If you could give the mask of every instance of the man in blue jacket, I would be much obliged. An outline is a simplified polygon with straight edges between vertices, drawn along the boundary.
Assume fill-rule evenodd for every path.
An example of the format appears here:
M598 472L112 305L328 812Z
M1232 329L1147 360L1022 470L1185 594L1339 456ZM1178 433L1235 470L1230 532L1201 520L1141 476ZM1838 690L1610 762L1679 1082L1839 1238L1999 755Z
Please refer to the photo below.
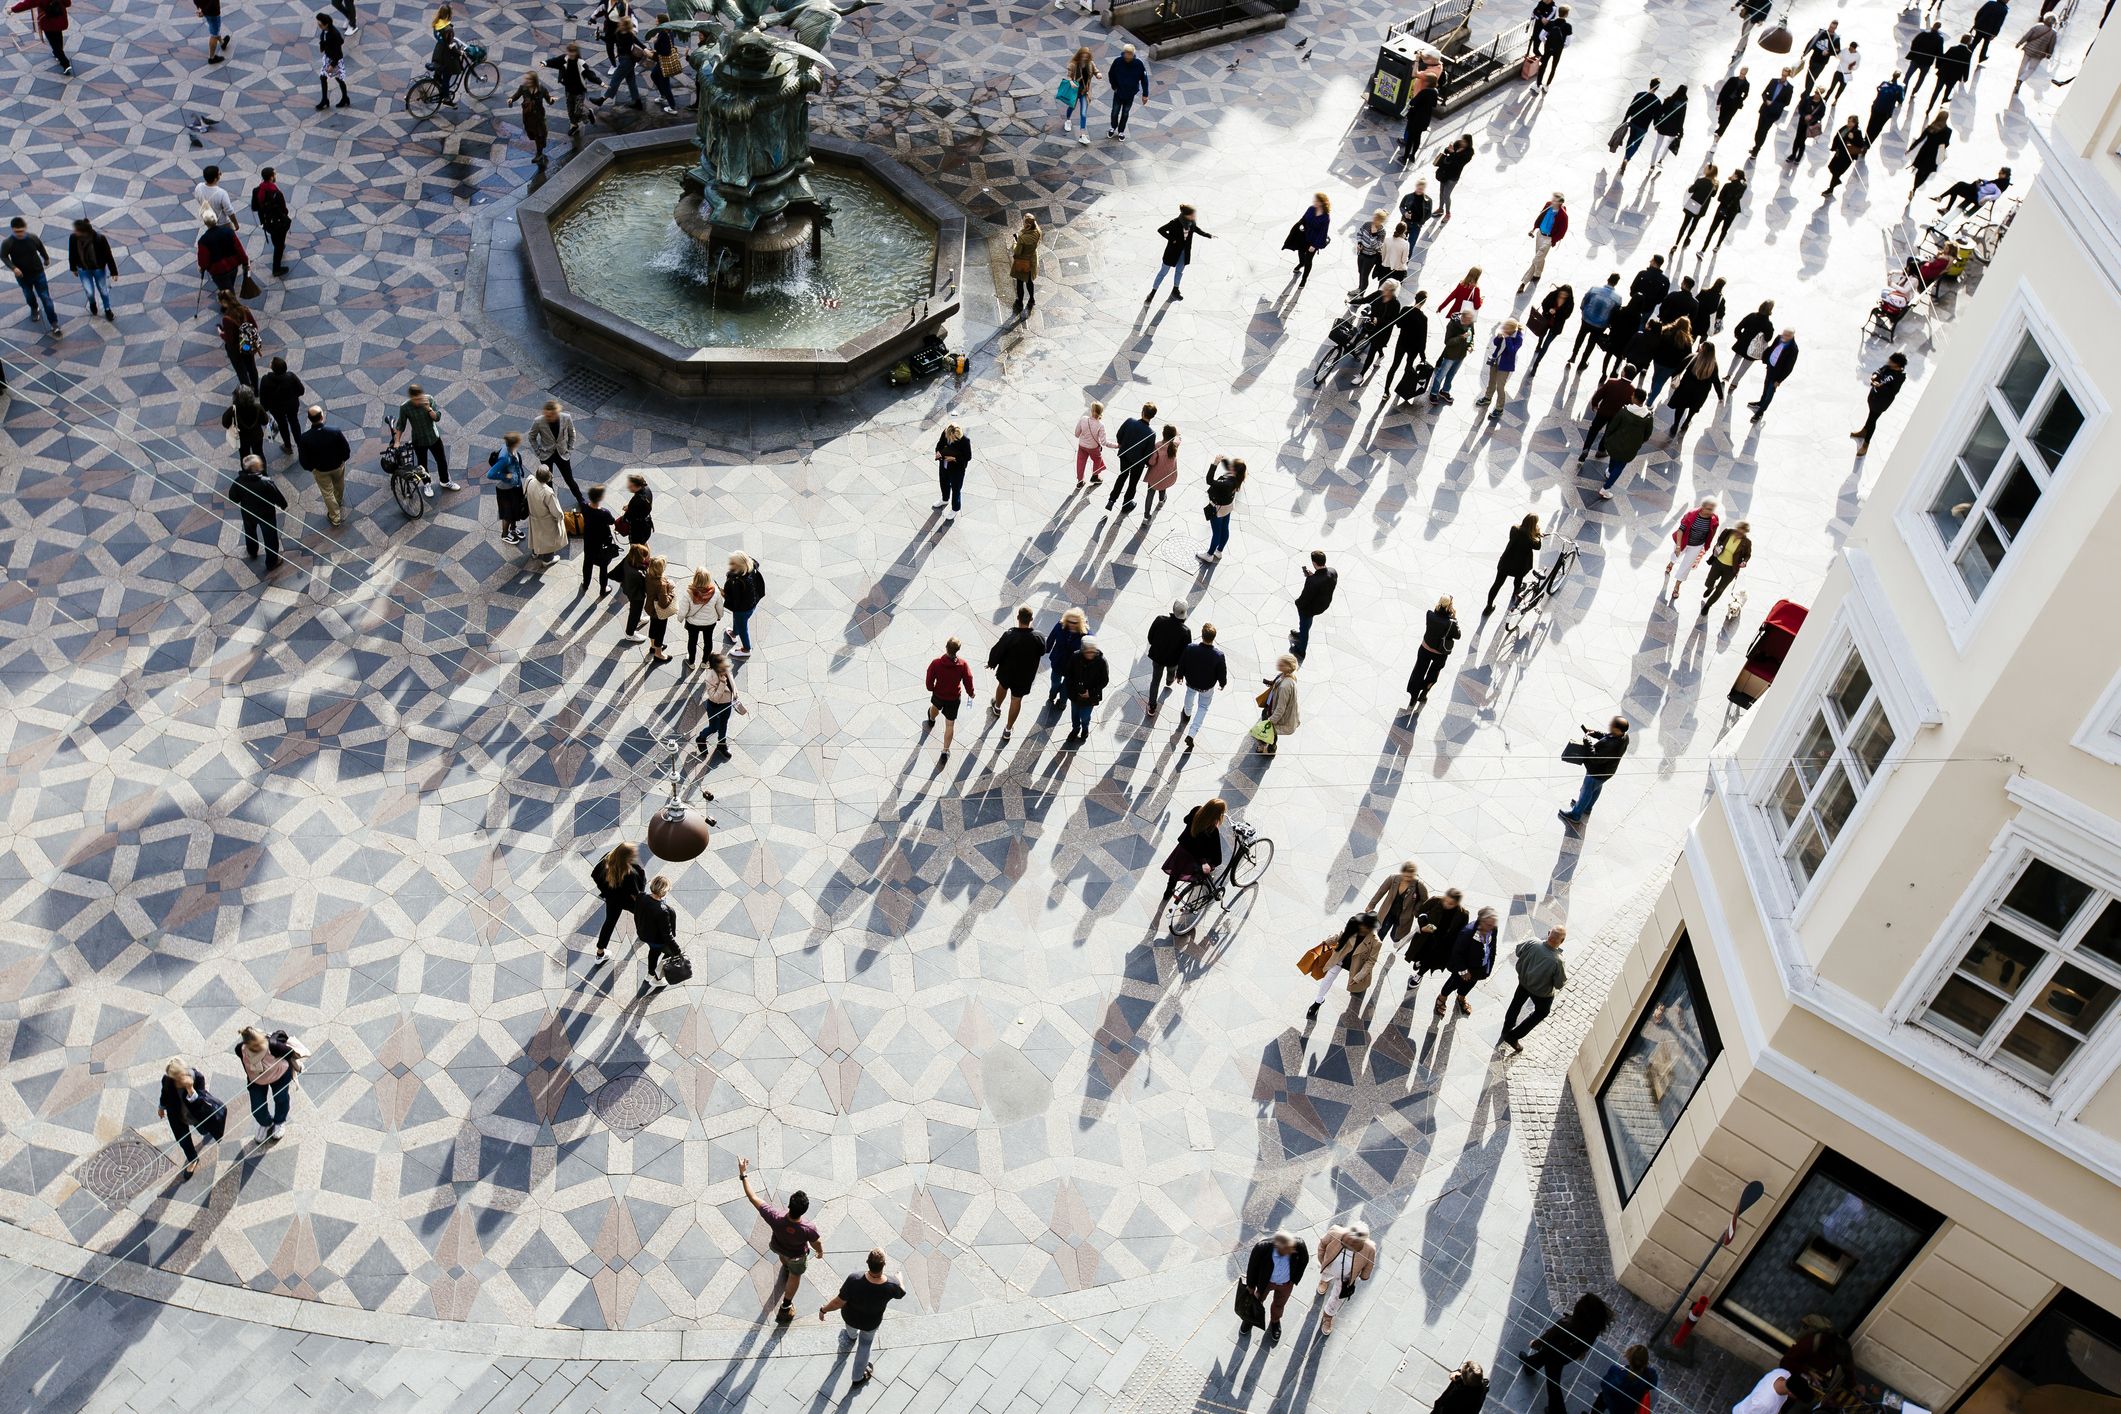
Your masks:
M350 444L342 432L326 425L323 407L313 405L307 410L308 427L296 438L299 466L311 473L324 500L330 525L343 524L345 469L351 458Z
M1624 304L1618 289L1620 273L1609 274L1606 284L1588 290L1578 305L1579 329L1569 357L1579 369L1587 368L1590 354L1597 350L1614 315Z
M1124 505L1120 507L1122 515L1132 510L1147 463L1156 446L1156 432L1152 421L1159 411L1154 403L1145 403L1139 417L1125 419L1117 430L1115 441L1120 468L1105 508L1109 511L1124 498Z
M1149 95L1149 77L1147 69L1132 44L1123 47L1121 56L1113 61L1108 70L1108 81L1112 94L1112 111L1108 137L1125 140L1127 122L1131 108L1137 97L1146 100Z

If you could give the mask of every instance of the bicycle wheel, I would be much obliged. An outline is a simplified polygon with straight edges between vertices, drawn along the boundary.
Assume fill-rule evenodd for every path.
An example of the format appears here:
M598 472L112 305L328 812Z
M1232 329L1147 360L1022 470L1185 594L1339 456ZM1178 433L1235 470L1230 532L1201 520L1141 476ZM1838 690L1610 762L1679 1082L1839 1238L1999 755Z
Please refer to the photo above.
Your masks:
M443 101L443 91L439 82L431 77L423 77L414 81L407 91L404 100L404 108L417 121L425 121L434 117L438 113Z
M496 64L489 60L470 65L463 80L467 92L475 97L484 98L492 96L497 90L500 83L500 72Z
M1181 885L1171 904L1170 929L1173 936L1185 936L1191 934L1215 902L1214 892L1206 882L1193 880Z
M391 481L393 496L400 508L408 518L419 518L425 514L425 500L419 480L414 474L392 474Z
M1232 884L1239 889L1248 889L1257 885L1271 864L1275 851L1274 841L1263 836L1255 836L1233 864L1230 875Z
M1312 372L1311 379L1314 388L1322 385L1330 375L1334 367L1345 353L1344 347L1336 344L1329 344L1328 348L1322 353L1316 366Z

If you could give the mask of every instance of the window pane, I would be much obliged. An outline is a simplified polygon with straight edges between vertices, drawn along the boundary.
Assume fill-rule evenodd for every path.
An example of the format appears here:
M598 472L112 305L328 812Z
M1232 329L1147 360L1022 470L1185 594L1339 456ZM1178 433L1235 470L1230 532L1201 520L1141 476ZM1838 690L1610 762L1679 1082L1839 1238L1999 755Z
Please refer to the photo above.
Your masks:
M1956 540L1974 506L1976 495L1965 474L1955 466L1945 478L1932 501L1929 512L1936 533L1948 547Z
M2082 1035L2089 1035L2107 1013L2121 989L2080 968L2066 964L2057 970L2033 1004L2034 1011Z
M2050 368L2049 361L2031 336L2023 336L2010 364L1998 382L1997 388L2013 411L2022 418Z
M1970 485L1977 489L1986 485L1998 463L2008 449L2008 435L1992 410L1985 409L1960 453L1958 462Z
M2005 910L2051 936L2059 937L2094 890L2089 886L2035 858L2028 865L2003 900Z
M1858 655L1851 653L1846 660L1828 695L1838 712L1839 721L1844 725L1854 720L1858 711L1871 689L1871 678L1865 665Z
M1599 1106L1624 1203L1632 1195L1696 1091L1720 1048L1707 1002L1694 989L1691 950L1684 938L1599 1094Z
M2078 950L2089 953L2117 966L2121 966L2121 901L2108 904L2078 943Z
M1837 764L1815 799L1814 811L1828 843L1839 836L1856 802L1857 792L1846 772Z
M1815 873L1826 852L1826 844L1815 827L1808 822L1801 826L1784 851L1794 884L1800 892Z
M2031 472L2023 465L2014 461L1990 505L1991 516L2006 543L2015 541L2025 521L2031 514L2040 499L2041 489Z
M1816 715L1794 753L1792 764L1807 789L1816 783L1832 763L1834 749L1834 741L1824 717Z
M2067 390L2058 387L2045 412L2030 434L2030 439L2051 471L2058 465L2085 421L2084 414Z
M1785 768L1771 798L1770 805L1778 825L1777 834L1778 838L1785 834L1796 821L1802 809L1807 790L1795 767Z
M1995 1053L1995 1061L2043 1087L2048 1084L2081 1043L2075 1038L2029 1015L2020 1020Z
M1980 522L1956 561L1956 565L1972 596L1978 598L1984 592L2007 549L1985 516Z
M1861 777L1866 783L1874 776L1895 739L1893 729L1880 706L1874 704L1850 739L1849 752L1859 765Z
M1969 1046L1978 1047L2006 1003L1995 994L1955 975L1942 988L1925 1016L1926 1021Z
M2014 996L2046 954L2037 946L1998 923L1991 921L1985 925L1959 965L1958 971L1981 979L2008 996Z
M2000 1414L2004 1411L2039 1410L2043 1414L2098 1414L2121 1404L2121 1321L2075 1293L2065 1290L2012 1342L1994 1368L1959 1405L1956 1414Z

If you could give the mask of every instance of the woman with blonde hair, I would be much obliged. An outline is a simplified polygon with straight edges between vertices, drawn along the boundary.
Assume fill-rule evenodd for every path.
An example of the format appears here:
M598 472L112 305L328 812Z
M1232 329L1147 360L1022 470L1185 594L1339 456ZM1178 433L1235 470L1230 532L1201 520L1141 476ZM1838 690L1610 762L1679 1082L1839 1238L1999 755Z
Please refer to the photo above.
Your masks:
M693 670L696 657L712 657L714 646L713 633L722 616L722 596L714 581L711 571L702 566L693 571L680 607L687 636L684 669L689 672Z
M746 711L740 702L728 657L721 653L709 651L705 657L706 680L702 688L702 696L707 708L707 715L695 740L695 748L703 758L719 753L728 754L728 721L732 710ZM711 748L708 739L711 733L718 739Z
M1161 438L1150 455L1145 467L1143 520L1147 521L1168 499L1169 491L1176 484L1180 443L1178 430L1175 425L1166 424Z
M168 1063L161 1081L157 1115L166 1119L188 1162L185 1169L187 1175L195 1173L198 1166L198 1150L193 1135L194 1129L208 1141L219 1142L225 1135L226 1109L222 1102L208 1093L205 1075L181 1058L173 1058Z
M1330 239L1330 200L1324 192L1315 193L1311 204L1292 227L1284 243L1284 248L1295 252L1296 262L1293 272L1300 286L1307 282L1316 253L1327 245Z
M1116 443L1108 433L1103 420L1105 404L1093 401L1075 426L1076 456L1076 488L1081 489L1084 484L1084 472L1086 465L1093 469L1089 485L1101 484L1105 467L1102 451L1107 447L1116 447Z
M1077 48L1070 61L1064 83L1071 86L1074 97L1065 103L1061 128L1064 135L1071 116L1076 120L1080 143L1088 146L1087 127L1091 92L1096 76L1095 58L1091 49L1085 46Z
M282 1035L269 1037L257 1027L242 1027L234 1052L244 1072L251 1112L259 1128L260 1143L279 1139L289 1118L291 1084L300 1067L300 1052Z
M629 843L620 843L598 861L592 871L592 880L605 906L604 918L599 931L595 955L600 960L605 957L608 944L620 917L631 913L634 903L645 887L645 871L639 863L636 847Z
M1409 697L1408 711L1413 711L1424 705L1448 655L1461 633L1452 596L1444 594L1426 615L1423 636L1407 686Z
M1038 272L1038 251L1043 235L1034 215L1026 213L1013 242L1010 273L1015 286L1014 312L1023 312L1036 307L1036 280Z
M664 646L668 622L679 610L677 591L668 578L668 563L665 557L651 555L646 564L644 576L644 605L648 618L648 659L651 666L669 661L671 655Z
M1277 658L1277 676L1265 681L1266 687L1257 700L1262 710L1261 722L1253 729L1257 752L1270 756L1276 753L1280 737L1294 732L1300 724L1296 676L1300 661L1291 653L1283 653Z
M748 657L752 650L749 626L751 615L765 597L766 588L764 575L755 562L746 554L737 551L729 556L722 588L724 601L732 619L732 627L725 631L731 656L740 658Z
M1048 708L1058 707L1064 699L1066 666L1080 647L1088 632L1087 621L1082 609L1070 607L1045 637L1045 650L1050 672Z

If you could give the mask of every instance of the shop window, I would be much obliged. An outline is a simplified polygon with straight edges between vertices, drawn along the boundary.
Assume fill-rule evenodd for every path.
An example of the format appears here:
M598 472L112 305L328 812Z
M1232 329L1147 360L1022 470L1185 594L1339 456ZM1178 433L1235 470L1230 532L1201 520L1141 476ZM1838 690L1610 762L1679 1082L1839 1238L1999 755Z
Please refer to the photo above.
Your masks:
M1780 1353L1805 1330L1807 1317L1817 1317L1844 1337L1851 1337L1895 1279L1942 1224L1940 1214L1835 1153L1825 1151L1755 1243L1717 1303L1718 1312Z
M1720 1041L1689 940L1683 934L1598 1094L1598 1108L1623 1204L1632 1196L1690 1102L1720 1051Z
M1960 1403L1953 1414L2111 1414L2121 1406L2121 1319L2064 1290L2030 1323Z

